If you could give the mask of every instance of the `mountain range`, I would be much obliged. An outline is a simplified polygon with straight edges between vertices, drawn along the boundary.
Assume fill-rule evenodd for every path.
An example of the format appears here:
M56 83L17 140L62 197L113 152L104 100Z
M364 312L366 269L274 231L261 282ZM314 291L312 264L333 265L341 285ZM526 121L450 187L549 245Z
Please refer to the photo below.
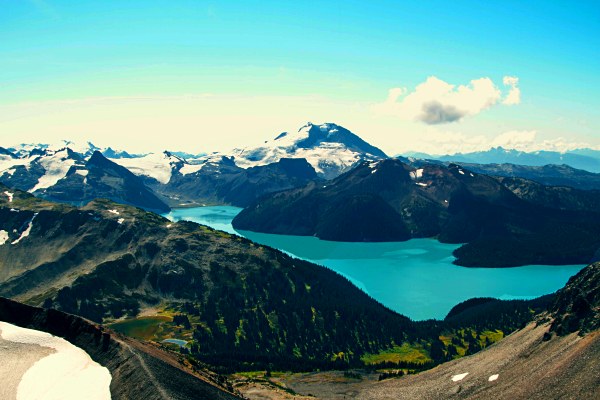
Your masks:
M366 161L376 161L388 158L384 152L366 142L345 128L332 123L318 125L309 123L294 132L285 132L260 146L233 150L228 153L199 154L165 151L160 153L136 154L110 148L101 148L89 142L83 144L67 141L54 144L24 144L10 148L0 148L0 182L53 200L82 204L95 198L108 198L115 201L161 212L167 211L171 207L182 207L221 204L246 207L266 194L304 186L309 183L330 180ZM467 164L462 161L492 159L501 155L531 163L533 159L551 161L558 158L547 152L527 153L495 149L489 152L460 155L462 165L472 171L489 175L530 179L549 186L563 186L587 190L600 190L600 175L564 165L547 165L540 167L510 164ZM593 159L595 151L582 151L569 158L562 155L561 162ZM442 162L448 165L448 161L400 158L413 166Z
M146 185L172 207L191 206L198 206L210 204L227 204L242 207L246 206L265 194L281 190L302 186L318 178L313 168L305 159L283 158L268 164L253 167L241 168L234 161L233 157L218 155L207 156L192 163L185 159L166 151L161 154L152 154L138 158L114 160L138 175Z
M481 151L466 153L458 153L451 155L434 155L416 152L412 152L402 153L401 155L407 157L423 159L436 160L447 162L478 164L513 164L527 166L541 166L553 164L558 165L568 165L574 168L588 171L596 173L600 173L600 150L588 149L580 149L563 152L551 151L536 151L528 152L511 149L507 149L500 147L496 147L485 151Z
M129 171L103 156L97 149L87 158L67 147L57 150L45 149L35 149L26 156L21 158L10 152L0 155L0 182L12 187L28 191L42 197L75 204L84 204L96 198L108 198L124 204L134 205L158 212L165 212L171 209L149 189L145 186L141 179Z

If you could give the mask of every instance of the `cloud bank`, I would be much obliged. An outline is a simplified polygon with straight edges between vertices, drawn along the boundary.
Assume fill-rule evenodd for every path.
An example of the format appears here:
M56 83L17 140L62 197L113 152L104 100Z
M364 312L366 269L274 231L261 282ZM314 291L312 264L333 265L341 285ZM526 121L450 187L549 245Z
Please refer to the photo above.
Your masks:
M549 139L540 139L536 130L514 130L506 131L491 137L484 135L469 135L461 132L443 131L438 128L428 127L421 133L413 144L414 148L430 154L437 155L464 153L479 151L485 151L497 147L527 152L532 152L541 150L563 152L584 148L598 148L586 142L575 141L560 137Z
M502 100L502 92L490 78L481 78L472 80L466 85L454 85L446 82L434 76L430 76L422 83L416 86L414 90L410 92L405 88L390 88L386 101L372 107L376 113L384 115L393 115L408 120L415 120L429 125L433 125L457 122L468 116L476 115L485 110L498 104L511 105L520 104L521 96L517 77L505 76L502 83L510 89Z

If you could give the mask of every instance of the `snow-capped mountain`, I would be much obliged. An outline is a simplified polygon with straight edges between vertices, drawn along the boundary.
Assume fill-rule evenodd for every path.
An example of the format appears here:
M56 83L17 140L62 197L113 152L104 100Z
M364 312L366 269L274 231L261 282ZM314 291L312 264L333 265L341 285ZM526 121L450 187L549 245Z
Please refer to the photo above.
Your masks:
M87 159L92 156L95 151L99 151L106 157L115 159L124 158L133 158L143 156L136 154L131 154L123 150L115 150L110 147L102 148L95 145L91 142L78 142L67 140L61 140L54 143L46 143L20 144L6 149L15 156L19 158L25 158L32 155L41 154L46 150L59 151L64 148L68 148L73 152L79 154L83 159Z
M148 209L166 211L170 208L160 200L143 184L142 180L126 169L107 159L97 149L88 158L66 146L58 149L32 147L28 152L24 145L20 153L22 157L5 149L0 152L0 182L11 187L28 191L38 196L55 200L78 204L86 203L96 198L108 198L122 203L131 204ZM85 150L78 147L79 151Z
M82 156L67 147L56 150L36 147L31 149L27 155L24 149L19 153L4 154L0 155L0 181L6 185L28 191L33 193L51 187L65 177L71 168L77 169L84 166L85 162ZM20 158L18 154L24 154Z
M232 154L237 165L243 168L264 165L276 162L283 158L305 158L313 167L319 176L326 179L331 179L349 170L362 161L372 161L387 158L384 152L366 142L350 131L338 125L331 123L326 123L318 125L309 122L296 132L285 132L258 147L238 149L234 150Z
M174 174L178 173L185 175L196 172L202 168L206 162L212 160L208 156L198 160L188 160L169 151L164 151L161 153L151 153L140 157L112 159L114 162L128 169L134 174L159 183L164 185L168 184Z

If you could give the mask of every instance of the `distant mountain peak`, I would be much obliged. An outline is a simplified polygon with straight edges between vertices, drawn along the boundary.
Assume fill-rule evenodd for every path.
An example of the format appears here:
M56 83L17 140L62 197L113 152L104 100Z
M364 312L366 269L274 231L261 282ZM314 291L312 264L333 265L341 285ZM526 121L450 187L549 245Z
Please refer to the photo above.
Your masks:
M277 162L283 158L304 158L314 168L318 175L326 179L334 178L342 173L347 171L364 160L376 160L388 158L384 152L368 143L347 129L337 124L329 122L318 124L308 122L296 131L288 132L282 132L273 139L257 147L238 149L233 152L237 166L244 168Z

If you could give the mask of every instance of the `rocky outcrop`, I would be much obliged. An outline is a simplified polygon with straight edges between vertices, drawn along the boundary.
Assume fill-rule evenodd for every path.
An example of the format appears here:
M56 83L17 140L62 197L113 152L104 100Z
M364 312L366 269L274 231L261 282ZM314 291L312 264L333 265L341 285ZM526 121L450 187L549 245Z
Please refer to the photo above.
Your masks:
M551 331L561 335L565 335L575 331L581 334L600 330L600 261L587 267L571 278L563 289L558 291L553 305L550 310L554 318L551 328Z

